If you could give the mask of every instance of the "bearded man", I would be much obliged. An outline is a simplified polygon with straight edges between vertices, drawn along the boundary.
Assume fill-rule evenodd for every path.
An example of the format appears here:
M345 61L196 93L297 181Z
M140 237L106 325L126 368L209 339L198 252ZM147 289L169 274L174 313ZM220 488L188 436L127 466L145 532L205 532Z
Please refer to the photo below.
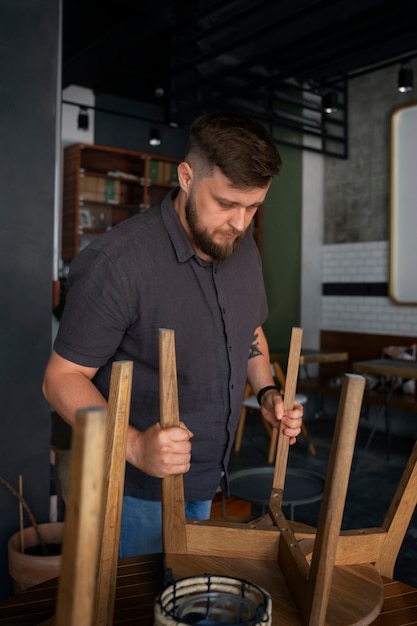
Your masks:
M249 227L274 178L280 171L281 159L272 138L261 124L239 113L210 113L197 118L191 126L185 157L178 167L179 185L158 205L123 222L95 240L75 257L70 268L66 301L54 347L44 377L43 392L50 405L67 423L74 424L77 409L88 406L106 406L113 361L133 360L133 385L126 455L126 469L119 554L120 558L162 551L161 506L161 477L183 473L187 517L191 519L209 519L212 499L227 468L238 422L246 379L259 399L263 415L274 428L284 424L284 432L293 444L301 429L303 407L296 402L292 410L284 411L282 399L272 379L267 341L262 328L268 313L259 252ZM175 330L180 426L162 430L159 423L158 328Z

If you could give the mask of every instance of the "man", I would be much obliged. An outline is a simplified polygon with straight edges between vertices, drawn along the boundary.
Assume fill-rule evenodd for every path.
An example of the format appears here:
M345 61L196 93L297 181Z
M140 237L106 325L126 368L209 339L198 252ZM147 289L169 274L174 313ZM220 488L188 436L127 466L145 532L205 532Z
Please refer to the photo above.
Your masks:
M291 444L300 432L303 408L298 404L284 413L282 400L271 377L268 347L262 326L268 314L260 258L249 226L282 164L278 151L264 127L240 114L212 114L202 115L192 124L185 159L178 167L179 188L170 193L159 206L123 222L93 242L73 260L69 274L67 299L53 351L46 370L43 389L47 400L61 417L72 424L79 407L106 404L112 361L132 360L134 364L132 399L126 456L127 460L119 555L123 557L161 551L160 477L183 473L187 518L208 519L211 502L228 462L239 417L246 377L258 395L264 417L276 428L282 422ZM159 425L158 328L169 328L175 330L179 403L181 426L164 430Z

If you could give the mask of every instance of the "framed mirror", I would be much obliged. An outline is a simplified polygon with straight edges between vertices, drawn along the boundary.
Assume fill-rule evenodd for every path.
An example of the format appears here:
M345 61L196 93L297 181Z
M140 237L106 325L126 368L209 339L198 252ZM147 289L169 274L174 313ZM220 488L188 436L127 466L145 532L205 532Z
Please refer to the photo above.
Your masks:
M390 203L390 263L389 292L390 298L397 304L417 305L417 103L399 108L393 112L391 120L391 180Z

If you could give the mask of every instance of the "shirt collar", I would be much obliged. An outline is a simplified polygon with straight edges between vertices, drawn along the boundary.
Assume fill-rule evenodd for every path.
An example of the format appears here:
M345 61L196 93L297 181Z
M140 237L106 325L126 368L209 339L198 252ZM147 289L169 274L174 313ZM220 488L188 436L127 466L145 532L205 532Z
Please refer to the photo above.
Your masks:
M177 258L178 262L184 263L193 258L202 266L212 267L215 271L218 269L221 262L216 260L209 262L203 260L197 255L186 234L173 204L173 202L179 191L179 186L168 193L161 203L161 213L163 221L173 245Z
M180 221L179 217L174 208L173 201L179 191L179 188L174 188L163 200L161 204L161 213L163 221L174 248L178 262L187 262L191 257L196 257L196 253L189 240Z

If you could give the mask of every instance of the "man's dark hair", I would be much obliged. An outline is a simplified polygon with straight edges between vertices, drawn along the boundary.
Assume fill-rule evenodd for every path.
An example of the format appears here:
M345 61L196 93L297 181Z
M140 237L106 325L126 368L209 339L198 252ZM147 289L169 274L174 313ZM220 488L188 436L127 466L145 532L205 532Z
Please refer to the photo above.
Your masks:
M185 157L198 172L199 176L210 176L215 166L219 168L225 177L231 181L232 185L238 188L266 187L273 177L279 173L282 163L279 153L272 138L264 126L243 114L226 112L205 114L199 117L192 123Z

